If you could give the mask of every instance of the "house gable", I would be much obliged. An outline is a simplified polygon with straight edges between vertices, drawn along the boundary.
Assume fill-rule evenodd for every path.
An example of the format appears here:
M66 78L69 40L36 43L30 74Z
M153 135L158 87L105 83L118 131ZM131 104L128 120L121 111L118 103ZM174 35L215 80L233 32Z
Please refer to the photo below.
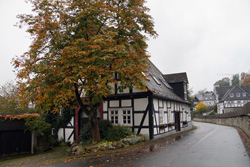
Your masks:
M237 85L233 87L229 90L227 92L223 97L221 100L222 101L226 101L241 100L250 100L250 95L243 89Z
M218 102L222 100L220 99L224 98L222 97L225 96L225 94L233 87L229 86L219 86L221 87L216 87L215 90Z

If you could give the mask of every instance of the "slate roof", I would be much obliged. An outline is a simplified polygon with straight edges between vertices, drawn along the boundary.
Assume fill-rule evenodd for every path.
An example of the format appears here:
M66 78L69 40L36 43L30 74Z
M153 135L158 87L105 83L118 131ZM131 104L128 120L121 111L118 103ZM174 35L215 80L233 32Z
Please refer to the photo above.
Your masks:
M186 72L181 72L183 73L179 73L169 74L163 75L164 79L169 83L171 83L184 82L188 83L188 80Z
M226 100L227 97L227 100L239 100L239 99L243 100L248 99L248 98L250 95L250 86L239 86L238 85L234 86L216 87L216 91L218 95L218 99L220 102ZM241 89L241 90L246 92L249 95L245 97L239 96L241 97L234 97L236 96L229 98L229 94L235 90L236 88Z
M247 86L239 86L250 95L250 86L249 85Z
M199 94L195 97L198 97L196 98L200 100L198 101L214 101L216 98L214 93L212 92L205 91L207 92L200 94Z
M149 62L150 68L148 72L148 77L147 75L148 80L146 84L148 89L154 94L160 96L164 98L173 100L186 103L189 103L178 96L173 92L173 88L169 85L163 77L163 75L159 69L150 61Z
M216 94L218 95L218 99L220 102L223 97L227 92L228 91L233 87L230 86L222 86L214 88L216 89Z

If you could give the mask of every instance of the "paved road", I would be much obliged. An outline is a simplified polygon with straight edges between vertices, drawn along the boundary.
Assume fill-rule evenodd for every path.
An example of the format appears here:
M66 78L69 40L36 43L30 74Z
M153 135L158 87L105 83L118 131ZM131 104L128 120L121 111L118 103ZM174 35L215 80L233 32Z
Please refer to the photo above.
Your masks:
M79 159L75 161L61 164L55 164L50 166L95 166L93 167L102 166L114 167L121 166L148 167L250 167L250 159L237 132L237 130L231 127L195 122L194 125L198 127L198 129L182 136L177 137L174 139L155 144L147 148L141 149L135 151L109 155L87 159Z

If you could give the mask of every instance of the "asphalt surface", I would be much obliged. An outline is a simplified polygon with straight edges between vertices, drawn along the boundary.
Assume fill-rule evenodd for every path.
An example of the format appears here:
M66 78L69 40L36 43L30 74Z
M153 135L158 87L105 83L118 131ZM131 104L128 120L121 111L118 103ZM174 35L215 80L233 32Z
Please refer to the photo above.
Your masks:
M195 122L194 125L198 127L198 129L182 136L178 136L170 140L167 140L152 144L145 148L141 148L133 151L103 155L97 157L84 159L76 159L75 161L52 164L48 166L78 166L95 167L102 166L115 167L122 166L145 167L250 167L250 159L236 129L232 127L218 125L212 124Z

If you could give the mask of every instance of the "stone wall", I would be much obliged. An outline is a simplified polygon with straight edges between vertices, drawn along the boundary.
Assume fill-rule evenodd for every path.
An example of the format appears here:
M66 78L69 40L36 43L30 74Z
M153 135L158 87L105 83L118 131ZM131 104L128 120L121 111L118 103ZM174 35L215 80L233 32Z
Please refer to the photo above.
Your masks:
M217 124L231 126L237 127L241 128L250 138L250 103L247 103L241 110L237 110L237 111L224 114L220 114L211 116L206 116L194 118L194 121L204 122Z

